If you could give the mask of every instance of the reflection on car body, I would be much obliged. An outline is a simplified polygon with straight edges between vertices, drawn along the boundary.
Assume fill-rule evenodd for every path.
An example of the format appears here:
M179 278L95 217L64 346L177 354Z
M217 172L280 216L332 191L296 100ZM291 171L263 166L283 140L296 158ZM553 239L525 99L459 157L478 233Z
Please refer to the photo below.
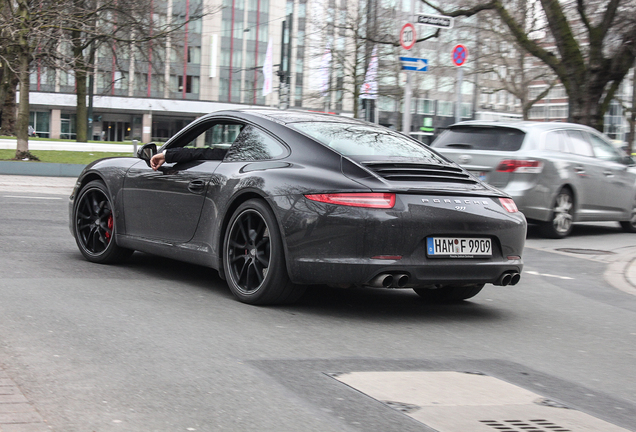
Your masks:
M428 300L464 300L477 294L486 283L501 285L516 284L520 278L527 221L507 194L474 178L469 173L417 141L383 127L340 116L264 109L217 112L200 118L175 135L157 151L185 147L210 147L227 149L224 160L202 160L165 164L154 172L147 161L157 150L153 143L142 146L137 157L103 159L87 166L80 176L70 202L70 228L84 257L92 262L107 263L123 260L136 250L216 268L239 300L253 304L288 303L298 299L308 285L369 286L412 289Z
M622 153L604 136L591 128L576 124L515 121L502 122L468 121L453 125L431 144L434 149L450 159L455 161L480 179L502 190L512 196L518 207L530 221L539 223L546 236L556 238L566 237L571 231L573 221L619 221L624 230L630 232L636 232L636 170L632 158Z

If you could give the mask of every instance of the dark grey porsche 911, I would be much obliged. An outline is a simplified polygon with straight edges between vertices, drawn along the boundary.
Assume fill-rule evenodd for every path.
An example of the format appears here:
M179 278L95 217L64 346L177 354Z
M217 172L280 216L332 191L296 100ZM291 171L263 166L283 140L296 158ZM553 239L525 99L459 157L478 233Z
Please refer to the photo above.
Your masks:
M262 109L217 112L200 118L172 137L159 151L177 153L179 148L222 148L220 160L198 159L165 164L153 171L148 160L158 151L153 143L140 147L138 157L108 158L91 163L80 175L70 201L70 227L82 254L91 262L108 263L124 260L135 250L216 268L239 300L251 304L289 303L299 298L307 285L363 286L412 289L423 298L435 301L462 300L476 295L486 283L514 286L520 279L527 222L508 195L484 183L424 145L388 129L342 116Z

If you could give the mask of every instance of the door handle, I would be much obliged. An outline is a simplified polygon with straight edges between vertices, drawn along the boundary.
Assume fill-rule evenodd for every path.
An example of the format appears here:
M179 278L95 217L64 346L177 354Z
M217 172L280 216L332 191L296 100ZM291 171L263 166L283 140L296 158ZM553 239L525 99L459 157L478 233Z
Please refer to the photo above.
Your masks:
M602 173L607 177L612 177L614 176L614 172L609 170L607 170Z
M575 166L574 169L575 172L579 174L583 174L585 173L585 169L583 167L579 166Z
M194 193L198 193L204 190L206 184L204 180L194 180L190 182L188 186L188 190Z

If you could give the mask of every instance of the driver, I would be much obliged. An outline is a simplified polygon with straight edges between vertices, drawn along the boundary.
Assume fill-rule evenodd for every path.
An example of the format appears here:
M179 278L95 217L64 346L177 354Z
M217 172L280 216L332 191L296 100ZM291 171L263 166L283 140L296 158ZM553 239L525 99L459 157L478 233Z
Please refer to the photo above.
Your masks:
M226 149L203 147L192 148L182 147L165 149L163 152L158 153L151 158L150 165L153 170L156 170L165 163L173 163L186 162L194 160L223 160L224 157L227 151Z

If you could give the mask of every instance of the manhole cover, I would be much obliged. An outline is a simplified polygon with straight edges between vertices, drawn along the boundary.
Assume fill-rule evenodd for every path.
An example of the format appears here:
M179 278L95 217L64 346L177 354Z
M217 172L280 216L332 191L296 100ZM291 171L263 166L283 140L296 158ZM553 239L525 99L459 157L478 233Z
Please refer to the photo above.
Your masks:
M590 249L568 248L560 248L555 250L568 253L594 255L608 255L615 254L614 252L610 251Z
M628 430L614 425L536 393L490 376L479 374L448 371L363 371L339 374L334 378L342 383L381 402L411 418L420 422L439 432L628 432Z

